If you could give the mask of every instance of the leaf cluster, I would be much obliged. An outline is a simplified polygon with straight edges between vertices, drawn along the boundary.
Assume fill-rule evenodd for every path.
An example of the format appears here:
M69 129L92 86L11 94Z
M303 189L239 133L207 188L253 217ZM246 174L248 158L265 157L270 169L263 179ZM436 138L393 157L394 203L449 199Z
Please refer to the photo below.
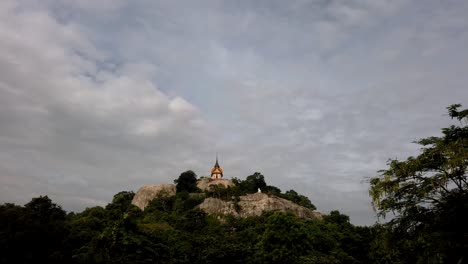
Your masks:
M370 194L374 208L380 217L385 217L388 213L392 213L394 217L386 226L390 231L386 237L392 240L392 235L407 243L399 249L403 252L410 248L421 253L413 261L422 263L432 259L436 263L442 263L450 259L456 262L467 257L463 251L468 245L468 233L465 224L461 224L460 219L468 220L466 216L468 189L467 178L468 156L468 110L458 110L462 105L452 105L447 108L450 118L459 120L459 125L453 125L442 129L442 136L424 138L414 142L421 145L420 154L414 157L409 157L405 160L392 159L387 162L388 168L380 171L378 176L370 179ZM397 245L402 243L393 242L389 244ZM434 254L438 255L434 259Z

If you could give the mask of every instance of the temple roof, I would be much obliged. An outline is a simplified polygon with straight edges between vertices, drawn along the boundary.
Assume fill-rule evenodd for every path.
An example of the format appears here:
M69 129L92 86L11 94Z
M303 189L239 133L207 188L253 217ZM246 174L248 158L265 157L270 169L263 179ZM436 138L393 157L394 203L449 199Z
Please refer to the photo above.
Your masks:
M214 174L223 174L223 170L220 166L218 160L218 159L216 156L216 161L214 166L211 170L211 173Z

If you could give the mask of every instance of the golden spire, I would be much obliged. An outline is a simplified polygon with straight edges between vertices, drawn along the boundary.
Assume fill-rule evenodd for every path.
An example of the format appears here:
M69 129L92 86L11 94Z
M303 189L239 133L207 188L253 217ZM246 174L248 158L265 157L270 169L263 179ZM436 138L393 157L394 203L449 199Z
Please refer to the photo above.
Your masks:
M216 160L215 164L211 170L211 178L214 179L221 179L223 176L223 170L220 166L218 160L218 154L216 154Z

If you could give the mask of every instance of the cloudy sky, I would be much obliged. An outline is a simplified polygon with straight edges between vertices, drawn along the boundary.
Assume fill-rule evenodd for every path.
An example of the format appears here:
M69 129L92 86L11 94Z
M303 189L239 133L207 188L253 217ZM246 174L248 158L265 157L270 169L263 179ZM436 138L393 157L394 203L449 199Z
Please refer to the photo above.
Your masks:
M141 185L171 182L183 171L192 169L200 176L208 174L218 151L226 177L244 178L257 171L265 175L267 182L286 190L293 189L308 196L322 213L337 209L349 215L354 224L371 224L376 221L367 192L366 178L375 176L389 158L403 158L417 153L418 146L411 143L414 139L439 134L440 128L451 123L445 114L445 107L453 103L468 104L468 2L464 0L389 1L381 0L213 1L35 0L1 0L0 5L0 203L11 202L22 204L39 195L47 195L68 211L108 203L118 191L137 190Z

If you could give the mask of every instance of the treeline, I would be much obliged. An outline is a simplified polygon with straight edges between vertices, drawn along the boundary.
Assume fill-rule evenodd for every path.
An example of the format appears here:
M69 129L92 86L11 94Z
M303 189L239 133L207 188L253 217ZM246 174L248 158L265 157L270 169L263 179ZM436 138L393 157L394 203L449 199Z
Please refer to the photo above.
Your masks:
M266 213L258 217L241 218L227 217L220 219L195 208L200 201L183 191L174 196L154 200L142 211L130 204L135 193L129 192L122 192L114 196L113 202L104 207L88 208L80 213L66 213L46 196L34 198L24 206L5 204L0 206L0 259L2 263L368 263L373 258L369 254L373 236L374 228L352 226L347 216L334 211L322 221L301 219L289 214L274 212Z
M355 227L349 223L349 218L335 211L323 221L316 221L300 219L291 214L269 212L259 217L240 218L211 216L196 208L207 196L228 199L255 192L260 189L264 192L280 196L315 210L315 207L308 198L292 190L282 193L279 188L267 185L264 176L257 172L243 180L233 179L234 186L229 188L216 186L204 192L197 188L197 175L192 171L186 171L175 180L177 192L175 196L161 196L155 199L142 211L131 203L135 193L124 191L116 194L111 203L104 207L88 208L80 213L68 213L46 196L34 198L23 206L8 204L0 205L0 263L191 263L316 263L320 262L335 263L347 262L363 263L364 251L370 240L370 228ZM353 241L346 246L345 241Z

